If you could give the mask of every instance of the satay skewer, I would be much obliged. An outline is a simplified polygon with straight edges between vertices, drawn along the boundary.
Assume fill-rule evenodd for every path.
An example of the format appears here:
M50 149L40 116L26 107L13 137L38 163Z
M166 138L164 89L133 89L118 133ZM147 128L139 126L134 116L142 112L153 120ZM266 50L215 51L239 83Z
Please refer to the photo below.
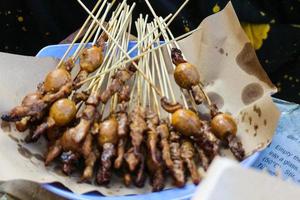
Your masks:
M71 110L70 109L74 110L75 106L74 102L70 100L64 99L60 100L62 101L56 101L62 103L57 103L57 104L60 109L54 109L56 111L54 112L50 112L50 116L48 117L46 121L39 125L35 131L34 131L32 136L30 140L34 141L39 138L41 134L42 134L47 130L51 128L56 125L63 126L67 125L72 119L74 117L73 115L69 115L64 118L69 120L68 121L64 120L60 117L54 117L58 115L63 117L64 113L68 113L67 110ZM89 35L87 38L88 42L94 33L94 32L87 31L85 35L85 36ZM105 18L108 11L111 7L110 3L109 5L108 3L106 11L102 17L102 21ZM55 106L57 102L55 102L53 106L52 105L50 111L52 111ZM76 110L80 110L79 109L82 104L78 104ZM74 93L74 91L72 91L72 93L70 97L68 97L72 99L72 97ZM86 43L84 40L86 37L81 41L85 43ZM56 113L60 113L61 109L63 113L59 114ZM92 24L89 26L91 27L94 25ZM77 76L76 75L75 82L77 78ZM81 73L79 71L78 75ZM63 121L64 122L62 124L61 121ZM96 26L94 29L97 28ZM85 45L81 46L84 47ZM72 102L73 104L69 103ZM97 37L97 36L98 35L94 36ZM80 49L80 48L81 47L77 48ZM72 105L71 107L69 106Z
M56 69L48 73L45 78L45 82L41 84L34 96L34 95L25 96L24 99L28 103L23 102L21 106L18 106L12 109L12 111L7 115L2 116L3 119L9 121L17 121L21 120L21 123L23 123L22 119L25 117L30 119L24 122L24 126L26 127L28 122L34 117L34 121L40 120L44 115L47 108L58 99L69 96L72 91L73 86L72 84L72 80L70 72L73 69L71 65L70 68L62 69ZM27 128L22 128L23 130Z
M153 52L157 51L158 49L168 45L169 44L175 41L178 41L190 35L199 30L199 27L195 29L178 37L177 37L173 40L171 40L162 44L158 45L157 46L142 53L130 59L123 61L125 60L121 60L112 66L107 70L92 76L78 83L77 85L81 85L95 78L104 75L102 74L106 74L125 65L133 62L140 59L141 58L150 53ZM129 51L128 51L129 53L132 49Z
M126 18L120 27L118 31L117 35L115 37L117 40L120 37L122 32L126 29L126 25L131 19L132 12L135 6L135 4L133 4L130 9L126 16ZM117 49L116 47L115 49L115 44L110 42L111 39L107 39L109 40L109 46L106 55L114 55L116 53ZM107 65L106 64L108 61L109 63L112 58L112 56L105 56L104 60L103 61L103 65ZM103 67L100 67L96 73L95 77L101 72ZM92 82L92 84L89 88L88 86L88 90L92 88L90 87L95 85L93 85L96 79L94 79ZM114 21L116 20L115 15L112 19L112 21ZM119 9L116 13L116 15L118 15L120 10ZM107 69L106 67L105 69ZM119 20L118 21L119 23Z
M123 51L127 58L130 59L130 57L128 53L127 54L127 50L122 49L115 39L112 37L106 29L95 17L89 10L82 2L81 0L77 0L80 4L86 11L88 13L95 19L97 20L96 22L98 23L100 27L102 27L103 30L112 41L119 47L121 51ZM154 88L155 92L157 92L161 97L161 93L160 92L155 86L142 71L142 70L139 69L138 65L134 62L132 63L143 77L145 80L149 82L152 88Z
M126 1L121 2L123 3L117 5L117 7L113 13L112 14L112 18L114 19L116 13L114 12L121 10L122 10L123 6L126 5ZM101 29L101 27L98 28L93 41L92 44L96 44L97 40L99 37ZM113 5L113 4L115 1L111 4Z
M93 19L94 17L90 12L80 0L78 0L78 1L87 12L92 15ZM146 76L138 69L138 66L134 66L136 67L137 67L137 68L145 79L148 81ZM154 87L155 91L159 94L160 94L158 90L155 88L153 84L152 85L150 81L151 87ZM128 52L127 54L125 50L126 55L125 53L126 57L128 57L129 59ZM97 21L98 22L100 26L102 26L101 23L100 23ZM113 38L112 37L112 41L113 41L115 42ZM135 46L134 48L131 49L134 50ZM123 49L120 50L124 51ZM168 25L170 23L169 21ZM104 31L106 30L104 29L103 29ZM133 63L134 65L136 64L134 63Z
M91 94L93 95L89 97L92 99L89 101L88 99L88 102L90 102L93 104L87 104L87 107L90 107L85 109L87 109L94 110L94 108L96 105L98 101L96 96L95 96L97 92L96 91L100 88L95 88L95 90L93 90ZM92 121L91 121L93 117L92 115L95 115L91 113L91 114L85 117L89 121L86 125L82 124L83 125L87 127L89 127ZM48 163L55 157L56 154L57 156L57 152L56 153L52 153L54 156L50 155L52 154L48 155L51 157L48 158L46 163ZM74 135L74 137L76 137L78 142L82 141L82 139L86 136L81 134L81 135L78 136L78 137ZM76 128L79 128L77 127L72 130L72 131L76 131ZM72 135L74 133L68 132ZM67 139L65 136L66 140L67 140L68 136ZM87 115L87 113L84 114Z
M75 43L79 37L82 33L89 22L91 18L91 16L88 16L78 32L71 43L61 59L57 65L56 69L57 68L60 67L63 62L66 58L70 51L73 47ZM93 14L96 11L100 4L102 0L98 0L92 11Z
M206 93L203 88L203 84L200 80L198 86L208 105L209 106L213 105L211 104L211 100L210 99ZM164 37L168 39L166 40L170 40L168 38L168 34L170 35L171 39L174 39L174 37L172 33L169 28L167 28L162 31L165 32L164 36L166 36ZM174 41L175 46L178 50L180 48L178 43L176 42L178 41ZM161 19L161 18L158 19L159 23L161 23L164 27L165 25L165 24ZM183 57L185 60L184 54ZM191 93L190 96L193 96ZM170 54L170 50L169 48L169 52ZM174 64L173 67L175 67Z
M145 1L149 8L155 18L156 21L162 32L162 34L166 41L170 40L169 39L167 32L170 34L172 40L174 37L169 29L165 23L166 22L161 22L160 18L157 16L154 10L149 1L150 0L147 0ZM201 84L201 80L198 86L202 94L206 100L210 108L211 105L211 102L209 98L203 89L203 84ZM200 99L203 98L195 93L196 96L199 102L198 102L199 104L202 100ZM194 96L190 91L189 94L192 98L192 103L195 104L194 100ZM177 49L179 46L177 42L175 41L174 43ZM170 48L168 45L168 50L169 54L171 53ZM174 64L173 67L175 67ZM195 89L197 90L196 87ZM194 106L195 108L195 105Z
M165 61L163 57L163 55L161 49L158 49L158 55L160 63L162 67L161 68L161 72L163 76L163 80L164 84L163 83L166 93L165 97L169 98L168 93L169 90L171 96L171 100L174 102L176 102L176 100L172 85L170 80ZM186 108L188 107L187 104L185 96L182 93L182 99ZM158 34L157 31L153 33L156 35ZM156 42L158 43L160 42L157 38Z
M96 20L94 18L93 20L88 30L87 29L87 34L85 34L85 35L82 39L78 47L72 57L73 60L77 60L78 57L81 51L82 47L86 46L86 42L83 41L89 41L87 40L89 33L93 30L93 26L94 28L96 24ZM95 16L96 19L98 19L101 13L105 6L106 5L106 10L109 10L112 5L111 3L106 4L107 1L108 0L104 0L103 3L100 8L97 12ZM94 29L93 33L95 31ZM102 19L104 18L103 16Z

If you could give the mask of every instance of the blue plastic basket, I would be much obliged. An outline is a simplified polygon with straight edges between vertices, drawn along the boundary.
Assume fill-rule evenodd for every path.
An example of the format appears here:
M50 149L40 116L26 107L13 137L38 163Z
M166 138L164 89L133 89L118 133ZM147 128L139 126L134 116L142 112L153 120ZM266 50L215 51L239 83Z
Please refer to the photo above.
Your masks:
M138 195L133 195L121 196L109 197L103 196L98 193L89 193L80 195L72 192L64 188L62 188L54 184L43 184L44 188L58 195L68 199L89 200L99 200L103 199L108 200L140 200L144 199L151 200L159 200L163 199L172 200L179 200L190 199L194 192L196 187L192 184L188 184L183 188L179 188L167 189L163 191L144 194ZM39 57L48 57L61 58L67 49L69 45L67 44L63 44L61 45L53 45L47 46L40 50L36 56ZM251 167L259 156L260 152L258 152L253 155L249 157L241 163L242 166L247 167ZM77 47L76 43L73 48L69 54L72 55ZM130 42L128 48L128 49L132 48L135 44L135 42ZM133 51L130 56L134 56L137 52Z

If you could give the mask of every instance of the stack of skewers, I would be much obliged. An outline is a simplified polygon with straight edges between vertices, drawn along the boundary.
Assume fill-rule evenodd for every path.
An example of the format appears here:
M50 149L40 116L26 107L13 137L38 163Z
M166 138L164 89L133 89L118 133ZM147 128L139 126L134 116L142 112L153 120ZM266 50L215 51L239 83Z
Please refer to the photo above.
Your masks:
M36 91L25 96L21 104L2 116L2 120L16 123L17 129L21 132L29 129L26 142L35 142L42 138L47 139L48 151L45 157L45 165L59 164L65 174L70 175L78 170L82 175L79 182L95 182L100 185L108 185L113 172L122 176L125 186L133 184L139 187L143 187L148 176L154 191L161 191L165 185L165 180L168 175L172 177L175 186L183 187L190 176L194 184L198 184L203 176L199 172L199 167L205 171L214 157L219 154L222 148L229 148L233 154L238 160L242 160L245 154L241 143L237 135L237 124L231 115L220 112L216 106L212 103L203 89L203 85L197 68L186 60L176 41L192 33L175 38L168 27L173 20L188 1L184 3L174 15L170 15L165 18L158 17L148 0L145 1L153 15L153 20L149 21L147 16L141 16L133 24L132 15L135 4L129 5L124 1L116 6L115 1L99 0L91 12L80 0L77 1L90 14L55 69L47 74L43 82L39 84ZM137 41L134 47L127 51L131 31L135 26L137 34ZM86 31L73 55L67 56L84 29ZM164 55L165 50L174 64L169 66ZM199 112L199 106L207 107L208 113ZM177 86L173 84L169 74L171 69ZM174 87L180 86L179 95L175 95ZM79 71L74 77L70 74L77 69L79 64ZM134 58L128 55L137 50L137 54ZM210 116L204 120L201 116L205 114Z

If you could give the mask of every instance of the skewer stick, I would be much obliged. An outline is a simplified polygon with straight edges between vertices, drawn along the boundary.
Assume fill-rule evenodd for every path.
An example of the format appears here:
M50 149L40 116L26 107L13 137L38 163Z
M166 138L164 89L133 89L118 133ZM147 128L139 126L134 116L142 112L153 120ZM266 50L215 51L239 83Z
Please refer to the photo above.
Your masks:
M97 78L99 79L93 79L93 80L88 88L88 91L91 87L92 89L92 91L96 91L99 90L102 85L102 84L104 80L104 76L102 77ZM110 65L111 61L110 59L109 62L103 62L99 68L98 71L103 71L107 70L109 65ZM116 24L117 24L115 20L113 23L110 23L110 28L112 32L113 36L114 35L116 28ZM105 59L106 59L108 55L109 54L105 54L104 60ZM110 77L110 72L109 75ZM110 44L109 42L108 44Z
M170 25L177 16L182 10L189 1L190 0L186 0L179 8L171 18L166 25L166 28ZM156 36L154 40L158 39L162 34L162 32L157 36ZM157 28L157 25L153 31L157 30L158 26ZM167 16L164 20L165 23L167 20ZM147 49L151 46L149 46L145 49ZM152 34L153 34L153 32L149 32Z
M166 35L165 31L166 29L169 34L170 34L172 40L173 38L174 40L174 37L169 28L168 29L168 24L165 24L165 22L161 22L161 21L156 14L152 6L148 0L145 0L145 1L149 8L155 18L156 19L157 19L159 24L158 24L163 34L164 35L165 35L164 37L168 38L167 33ZM198 86L200 89L203 95L204 95L207 102L209 106L211 105L211 101L209 97L208 97L201 84L198 85ZM190 0L186 0L186 1L181 7L179 10L181 10L186 4ZM175 40L174 44L175 43L176 48L179 48L179 46L177 42ZM162 26L163 24L164 26L164 27Z
M207 102L209 106L211 105L211 101L209 97L207 95L203 88L203 85L201 81L200 82L198 85L198 87L199 87ZM172 40L174 37L172 33L169 28L164 29L167 30L167 31L170 36ZM176 48L180 49L179 45L176 40L174 43L176 47ZM162 24L166 24L160 20L162 19L159 19ZM184 60L185 59L186 59L184 55L183 53ZM166 37L168 37L167 34Z
M143 38L146 32L146 26L148 19L148 15L146 15L144 19L142 15L140 15L140 41ZM148 55L146 55L142 60L142 67L143 73L144 71L147 75L148 73L147 77L149 77L149 74L148 71L145 70L148 69L146 65L147 65L147 59ZM142 44L141 42L140 51L141 53L143 49L145 44L147 43L147 38ZM139 78L140 82L140 87L142 82L142 77L140 76L139 75L140 79ZM155 79L150 79L153 83L155 86ZM139 94L139 95L141 99L141 94ZM144 81L143 83L146 85Z
M157 23L165 40L168 41L169 41L169 39L166 34L165 31L165 30L169 30L170 31L169 27L168 29L168 24L165 24L165 22L163 22L164 26L163 27L162 23L156 14L152 6L148 0L145 0L146 3L152 13L152 14L156 20ZM182 91L182 89L179 90L181 90L181 94L184 104L186 108L188 107L187 102L185 96ZM172 89L171 89L172 87L170 83L170 81L168 78L168 82L170 89L173 101L175 102L174 93ZM186 0L181 6L176 13L178 14L185 6L189 1L190 0ZM169 45L168 46L168 54L171 55L170 52L171 53ZM163 69L166 74L166 67L165 64ZM162 59L162 54L160 49L159 52L160 56ZM173 69L175 69L175 67L173 64ZM176 43L178 42L174 41L175 44L178 44ZM174 39L174 38L175 37L171 38ZM167 77L169 78L168 75ZM163 62L164 64L164 61Z
M155 54L155 52L151 52L152 59L153 61L152 65L155 65L156 70L158 74L158 80L161 87L163 86L162 78L161 75L159 67L158 68L159 64L157 58ZM162 95L165 96L167 95L164 88L163 90L162 88ZM150 41L154 43L153 38L150 38ZM149 29L151 28L149 27L148 27Z
M98 27L97 31L92 42L92 45L95 45L97 41L97 40L99 37L101 29L101 27Z
M136 73L138 74L137 79L137 105L140 105L141 93L141 87L140 89L141 80L140 73ZM140 17L136 23L136 27L138 35L138 41L142 40L141 39L142 33L143 32L142 30L141 19L141 15ZM145 61L145 57L137 64L140 66L140 69L143 65L144 67ZM142 50L142 44L140 44L138 48L138 49L139 54Z
M147 87L149 85L145 82L143 82L143 93L144 93L143 97L143 101L142 106L145 107L147 103L147 96L148 98L147 93L148 95ZM141 70L145 71L146 68L150 66L147 65L149 64L148 55L147 55L142 59L143 63L143 69ZM140 27L145 27L146 23L141 17L141 20ZM147 70L145 73L149 78L149 74ZM153 83L155 84L155 79L153 79ZM144 34L145 33L143 33L142 38ZM140 38L140 33L139 36ZM145 43L147 42L146 40ZM140 48L141 49L144 47Z
M148 53L152 52L150 51L145 51L145 52L137 56L133 59L129 59L128 61L123 62L123 59L127 56L123 56L122 59L120 59L118 63L117 63L115 68L118 68L125 65L129 63L131 63L139 58L140 58L147 54ZM128 51L128 54L132 53L136 48L139 45L140 41L138 41L136 45ZM191 33L193 32L191 32L186 34L185 34L175 39L179 40L187 36ZM77 84L79 85L83 84L87 81L90 81L88 80L95 78L93 77L88 78L90 79L85 80L80 83ZM164 20L164 21L168 19L169 19L170 15L168 15ZM101 76L101 75L97 73L95 76ZM147 37L151 35L148 32ZM165 44L161 46L161 47L167 45ZM158 48L159 48L158 46L157 48L152 51L154 51ZM157 29L157 27L154 28ZM153 32L151 33L152 35L153 33ZM108 70L107 74L109 72Z
M161 64L162 64L162 70L165 75L165 77L167 77L168 86L170 90L172 98L173 103L174 102L176 102L176 101L173 89L169 76L167 69L167 67L165 61L163 57L163 54L161 49L159 49L158 52ZM183 101L185 108L188 108L188 106L186 98L181 88L180 89L181 97ZM170 52L169 45L167 45L168 54L170 55ZM158 40L155 42L159 43L160 41ZM158 34L156 30L155 34ZM172 65L173 67L174 70L174 65ZM170 40L165 40L168 41ZM168 96L167 97L168 99Z
M62 63L66 58L72 48L73 48L74 44L77 40L88 23L91 18L90 14L86 19L84 23L81 27L77 34L76 35L66 51L61 59L57 65L56 69L57 68L60 67ZM98 0L92 11L93 14L96 11L102 0Z
M77 0L86 11L91 15L92 15L92 16L103 30L112 41L119 47L121 51L123 51L127 58L130 59L130 57L128 53L123 49L121 47L113 37L112 39L112 37L102 24L102 23L99 22L95 16L93 16L93 15L89 10L82 2L81 0ZM139 69L138 65L134 62L133 63L133 64L146 81L149 82L150 86L154 88L157 93L161 96L161 93L156 87L143 72Z
M92 44L93 45L95 45L97 41L97 39L98 39L100 35L101 27L99 27L97 31L93 41ZM122 5L125 5L123 4L127 1L123 1L122 4L119 4L116 9L117 10L119 10Z
M106 67L101 67L101 69L106 70L112 65L114 64L111 64L113 56L110 55L115 55L117 53L117 49L115 45L111 45L110 48L110 50L113 50L112 53L107 53L105 58L105 62L102 64ZM99 86L102 84L103 80L102 78L98 85ZM109 56L109 58L107 62L106 61ZM97 87L98 89L100 88L98 87ZM116 30L118 30L117 28ZM120 31L119 33L121 33Z
M164 60L162 58L160 54L158 54L160 62L158 64L157 53L155 52L152 53L154 60L154 64L159 78L160 84L162 87L166 97L169 98L168 90L167 88L166 77L169 78L168 75L169 74L164 73L164 70L162 69L162 71L157 67L160 66L163 64L164 64ZM170 88L171 93L173 100L174 101L175 101L175 97L171 86ZM158 39L155 41L151 41L154 46L155 42L158 43L161 42ZM150 30L151 28L152 30L153 26L154 26L152 22L149 26ZM170 112L168 115L171 120L171 116ZM163 75L163 80L162 82L161 78L162 80L161 75ZM165 66L160 67L160 68L164 68ZM154 33L155 36L156 32L156 30ZM160 52L161 49L157 50ZM153 40L153 38L151 39Z
M98 79L93 79L87 90L89 90L93 87L92 91L98 90L101 85L102 85L103 80L100 76ZM97 70L96 74L97 74L102 71L107 69L110 62L106 62L107 58L109 54L105 53L104 59L102 63ZM111 21L107 24L109 24L109 28L112 32L112 35L116 34L115 33L116 28L117 24L116 21L112 22ZM108 42L108 47L106 48L110 48L112 47L110 42Z
M123 31L121 38L121 44L123 48L127 48L128 46L128 42L126 36L126 31ZM119 95L115 94L114 106L114 110L118 109L117 108L118 100L118 96ZM129 10L130 12L129 6L127 6L126 9L124 16L125 17L121 20L124 21L125 21L127 16L129 15ZM121 58L121 56L123 56L122 52L120 52L119 57L115 59L117 60ZM129 26L131 21L131 14L128 22L127 25L128 26Z
M150 54L148 54L142 59L143 63L143 70L146 71L146 74L155 85L156 79L154 71L150 72L149 60ZM148 95L149 99L148 99L150 103L150 98L153 97L154 101L154 105L152 106L156 107L152 110L156 110L159 117L160 117L160 112L159 105L157 99L157 95L153 89L152 87L150 92L150 86L148 82L144 82L145 87L148 88L149 92ZM149 30L146 23L146 19L145 22L142 17L140 20L140 29L142 29L140 38L141 37L143 37ZM151 37L148 37L144 42L143 46L140 47L140 51L141 50L150 44L151 44ZM146 98L144 98L144 101L143 106L145 106L146 102ZM147 95L144 95L144 97L147 97ZM150 95L152 92L152 96ZM144 92L146 92L145 90ZM147 20L147 17L146 18Z
M156 79L156 77L153 69L151 73L150 71L149 60L150 54L146 54L144 58L146 64L145 67L147 69L145 69L148 76L153 82L155 85ZM161 113L160 112L160 108L159 106L157 92L156 94L152 87L151 90L152 97L154 100L154 105L155 109L153 110L156 110L159 117L160 117ZM144 47L149 46L149 44L153 44L153 41L151 41L152 36L146 39L144 43ZM145 31L147 30L149 33L149 30L145 22ZM147 85L150 91L150 86L148 82ZM149 100L150 102L150 97ZM151 98L151 95L150 96Z
M110 45L107 51L106 56L105 56L102 64L99 68L96 73L96 75L100 73L100 72L103 68L107 61L107 59L109 59L108 61L110 61L113 57L107 55L114 55L116 50L115 46L114 44L109 42L108 44ZM125 20L124 21L118 20L117 23L119 23L123 22L124 23L120 26L119 31L115 37L118 40L121 35L121 34L125 29L126 31L126 25L128 22L128 20L131 20L131 16L134 8L135 8L135 2L131 7L127 15ZM117 18L112 18L112 21L115 21L116 19ZM119 15L120 12L117 12L116 15ZM94 83L95 82L92 82L92 87ZM92 88L90 87L89 87L88 90ZM120 7L123 8L123 6Z
M111 23L115 24L113 26L112 34L114 37L116 33L117 34L116 38L118 39L126 31L128 23L128 19L131 20L131 14L135 5L134 3L128 12L128 7L125 3L126 7L127 13L124 15L126 19L125 20L121 20L116 18L121 12L120 11L122 10L117 11L116 15L110 20L110 24ZM103 68L104 72L108 67L112 65L111 63L113 62L112 58L116 56L112 56L110 55L114 55L118 52L116 52L117 49L115 44L113 43L108 42L109 48L108 54L107 52L105 55L105 57L102 66L99 68L97 73L99 73ZM104 78L99 78L98 85L92 89L98 90L100 90L99 89L103 82ZM120 7L123 9L124 5ZM123 24L120 23L123 22ZM109 52L113 51L112 52L112 53ZM109 58L108 60L106 59Z
M104 74L108 73L113 70L116 69L120 68L120 67L133 62L139 59L152 52L154 52L158 50L158 49L168 45L173 42L176 41L180 40L186 37L199 30L200 29L199 27L195 29L178 37L174 39L159 45L149 50L145 51L142 53L130 59L123 61L117 63L109 69L100 73L90 77L78 83L78 85L81 85L95 78L103 75Z
M118 95L117 93L113 95L112 102L112 111L111 111L112 113L116 110L117 106L118 99ZM128 15L129 8L127 5L122 12L121 17L120 15L119 21L124 21L126 17L127 13ZM114 56L113 63L114 63L122 56L122 52L118 51L117 50L117 54ZM125 31L121 34L120 41L119 41L122 47L123 48L124 48L124 44L125 36L124 38L125 32ZM116 71L115 69L114 74Z
M99 9L96 14L96 15L87 31L86 32L85 36L82 39L80 43L72 57L74 59L76 57L83 46L84 42L88 36L90 32L94 26L96 22L95 19L97 19L100 15L101 12L106 4L107 0L104 0L104 1Z
M157 52L153 52L152 54L153 54L154 61L157 73L158 73L158 76L161 82L160 83L161 87L162 85L164 89L164 97L165 95L168 99L169 97L168 90L166 84L166 77L164 73L161 73L161 70L159 69L164 68L160 66L163 64L160 58L159 62L160 61L159 63L157 57ZM152 44L157 43L159 44L161 42L158 40L152 42L154 43ZM158 49L158 53L160 50L161 49ZM154 34L155 36L155 31ZM160 67L158 67L159 65ZM162 78L161 77L162 74ZM153 24L152 25L153 27ZM164 81L161 81L162 80ZM174 98L175 100L175 97Z
M83 44L82 47L75 56L74 59L76 61L82 53L84 49L84 47L86 47L90 40L92 36L96 31L97 30L101 29L100 25L99 28L97 24L96 26L92 33L86 40ZM108 3L104 13L101 18L100 20L102 24L103 22L104 24L104 22L106 18L108 13L112 7L113 5L109 3Z
M147 57L147 62L148 66L146 67L150 68L149 63L151 59L151 73L153 77L154 82L156 82L156 78L154 69L153 64L153 53L150 53L144 57ZM150 104L151 104L150 98L155 98L154 95L154 94L151 93L150 89L149 84L146 84L147 93L147 97L149 102L148 101L149 107L150 107L154 110L155 105L153 103L152 107ZM148 42L146 44L148 45L151 41L152 36L148 38ZM147 30L149 33L149 24L147 24ZM164 92L161 88L162 95L164 95ZM159 77L159 82L161 87L161 82ZM148 70L147 73L148 75ZM159 72L158 74L160 75ZM151 94L153 95L152 97Z

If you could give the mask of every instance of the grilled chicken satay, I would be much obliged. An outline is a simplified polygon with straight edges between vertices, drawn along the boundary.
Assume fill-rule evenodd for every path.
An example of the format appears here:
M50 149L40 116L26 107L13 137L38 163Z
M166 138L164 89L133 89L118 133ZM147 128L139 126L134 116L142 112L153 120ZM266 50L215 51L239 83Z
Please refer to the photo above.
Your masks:
M136 150L139 164L138 164L135 178L134 182L137 187L143 187L145 183L146 178L145 169L146 162L145 157L146 153L146 149L141 146L140 146L143 139L143 131L146 131L147 137L147 145L150 156L151 155L152 159L156 166L160 166L156 157L157 150L156 146L158 141L156 129L157 124L158 126L159 120L158 115L154 112L150 110L147 110L147 112L145 116L143 116L142 111L134 111L136 112L134 115L138 114L140 112L139 116L135 116L131 119L133 120L140 119L136 122L140 122L145 123L145 121L141 119L142 116L142 118L146 117L147 128L145 130L141 129L136 129L136 124L131 124L131 131L133 131L136 133L130 135L132 135L132 140L134 136L136 141L132 141L133 146L134 149ZM136 139L137 135L133 135L135 134L140 134L141 138Z
M39 84L37 92L25 96L23 100L21 105L14 108L7 114L3 115L1 118L6 121L14 122L19 121L17 126L22 132L26 129L28 122L33 121L37 121L42 119L46 113L47 108L58 99L68 97L71 93L73 89L77 89L80 87L76 85L76 83L85 79L88 75L94 71L102 64L103 58L103 54L102 50L104 47L104 42L100 42L101 45L92 47L93 48L84 49L83 54L80 59L80 63L81 69L77 77L81 77L81 79L75 78L73 83L70 73L74 66L74 61L71 59L69 59L60 66L60 68L54 70L48 73L43 83ZM81 74L80 74L83 70L86 74L83 78ZM100 40L104 40L101 37ZM21 120L24 118L25 116L25 120ZM29 121L28 116L30 119Z
M125 84L132 76L136 71L136 69L133 64L131 64L126 67L121 69L118 69L116 73L112 76L112 80L110 85L109 86L101 95L101 100L104 104L116 93L120 91Z
M245 153L244 149L240 140L236 135L237 131L237 125L234 119L231 115L223 113L218 113L212 118L211 123L212 132L220 139L225 142L226 146L228 146L231 151L235 157L239 160L240 160L244 159Z
M184 162L186 165L190 175L192 175L191 176L193 183L197 185L200 181L200 175L199 175L197 167L195 161L194 162L195 156L195 149L191 141L185 140L181 145L180 149L181 157Z
M96 108L99 102L99 98L97 92L93 92L90 96L86 102L86 106L83 111L79 123L74 127L70 128L63 133L62 137L57 140L54 145L50 147L48 152L46 158L45 164L47 165L54 159L58 156L59 156L62 151L66 152L68 151L77 152L81 152L81 146L89 132L92 124L93 124L96 113Z
M74 88L77 89L81 86L78 84L79 83L87 78L89 74L93 73L97 69L102 65L104 57L103 52L105 48L105 43L108 39L106 34L104 32L99 38L97 43L93 45L94 46L88 48L84 48L81 54L80 53L79 61L80 69L75 79L74 80Z
M94 138L92 134L90 132L86 137L82 147L82 154L84 158L85 162L85 168L81 177L80 182L86 181L90 181L92 179L93 175L94 167L97 160L99 156L99 152L93 142Z
M117 158L115 159L114 166L116 169L120 169L123 163L125 151L126 143L127 145L127 140L129 133L129 122L128 115L126 111L127 107L126 105L129 100L130 100L130 90L128 85L127 85L122 88L122 90L118 93L119 111L117 112L118 130L118 135L119 139L117 149Z
M132 112L130 114L130 135L132 146L133 148L128 151L125 156L125 160L126 160L129 166L129 170L132 172L135 170L140 161L143 156L140 151L141 145L143 141L145 132L147 129L147 124L145 120L145 111L142 107L138 106L136 106ZM132 153L133 150L133 155Z
M148 109L147 111L146 118L148 129L146 133L147 137L147 144L148 150L150 153L151 158L152 156L152 160L155 165L159 165L159 163L157 159L157 148L158 138L157 127L159 123L159 121L158 114Z
M199 85L200 81L200 76L198 71L196 67L190 63L183 59L182 53L179 49L175 48L174 47L171 51L171 56L173 64L177 66L176 67L174 73L174 78L176 82L180 87L184 89L191 90L195 101L197 104L201 104L204 100L204 96L201 90L198 85Z
M98 139L98 144L102 149L102 153L100 159L100 166L98 171L97 174L96 180L98 184L102 185L106 185L110 182L111 174L113 159L115 157L116 153L116 146L118 142L118 122L114 116L112 116L108 119L103 121L100 125Z
M141 153L139 155L139 165L137 167L136 172L136 176L134 178L134 182L135 186L139 187L143 187L145 183L146 179L145 167L146 163L144 162L146 162L146 158L145 157L146 151L144 147L145 146L142 146L140 151Z
M199 160L200 166L202 166L205 171L208 169L209 163L210 162L203 149L202 149L197 145L195 145L195 147L197 151Z
M132 147L128 149L124 156L124 158L126 162L128 168L131 173L135 174L135 176L133 176L134 180L134 184L138 187L143 187L146 179L145 172L145 151L143 147L142 148L142 143L144 139L144 133L146 132L147 128L147 124L145 120L146 114L145 116L145 112L143 108L139 106L138 106L131 112L130 117L130 135L131 143Z
M132 147L128 149L124 155L124 158L128 166L129 173L130 172L136 171L135 170L139 163L139 157L135 154L134 149L134 147Z
M218 138L211 132L211 129L209 123L205 121L200 120L200 119L196 113L188 109L186 109L180 108L176 103L175 108L179 107L177 110L169 107L165 108L164 105L172 105L167 103L163 103L161 104L166 111L170 111L170 110L174 111L172 114L171 124L174 129L178 132L184 136L189 137L196 141L198 145L202 148L210 159L211 160L219 153L220 147L220 142ZM163 101L167 101L164 98L160 100Z
M181 158L180 143L180 138L179 134L173 131L171 131L169 141L170 139L170 150L171 158L173 162L173 167L172 165L171 173L173 177L175 186L179 187L183 187L185 183L185 181L184 164Z
M48 73L41 87L40 91L26 95L22 101L21 105L14 108L7 114L1 116L4 121L9 121L14 122L22 120L22 118L26 117L30 117L30 121L36 121L41 119L46 113L46 109L54 102L59 98L63 98L64 97L71 92L70 89L72 86L72 81L71 77L70 72L64 69L60 68L52 71Z
M147 168L150 174L150 179L152 187L152 191L154 192L163 190L164 186L165 186L164 181L165 180L164 177L163 171L164 171L162 163L161 155L160 151L156 151L156 160L158 161L158 165L152 160L153 156L148 154L147 155L147 160L146 162Z
M151 176L151 184L154 192L155 191L159 191L163 189L164 188L163 167L161 158L161 154L158 148L157 148L159 136L158 134L157 127L159 125L159 121L158 114L150 110L147 110L147 114L146 116L148 129L146 133L147 135L147 149L148 153L146 154L147 156L146 164L149 172Z
M165 164L169 170L172 170L173 166L173 162L171 158L170 150L169 135L170 135L168 125L165 121L161 121L161 122L157 128L157 132L160 138L160 146L162 153L162 159Z
M33 140L37 139L37 138L48 130L56 126L60 127L65 126L71 122L74 118L76 114L76 106L74 102L68 99L64 98L56 101L50 108L49 115L46 120L46 121L40 124L36 129L32 137Z

